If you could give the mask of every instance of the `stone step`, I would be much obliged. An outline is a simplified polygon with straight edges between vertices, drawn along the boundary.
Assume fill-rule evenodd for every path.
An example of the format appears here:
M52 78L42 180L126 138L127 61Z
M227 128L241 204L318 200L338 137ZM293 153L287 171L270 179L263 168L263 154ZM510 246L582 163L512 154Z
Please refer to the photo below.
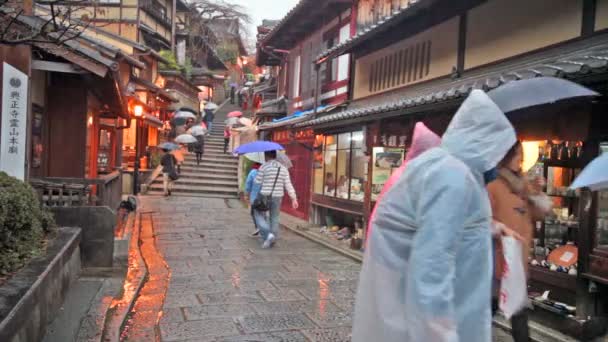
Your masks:
M213 165L206 165L202 164L199 166L185 166L181 167L181 171L185 173L197 173L201 174L208 173L212 173L228 175L236 175L239 173L235 167L217 167Z
M238 160L234 159L229 159L211 158L207 158L203 157L201 161L201 163L206 163L223 164L232 166L236 166L238 164ZM184 164L192 166L193 165L197 165L196 163L196 159L185 159Z
M208 198L227 198L231 199L238 198L238 196L236 195L217 194L209 193L186 193L174 192L173 191L172 196L181 197L185 197ZM164 196L164 195L163 191L150 191L145 194L148 196Z
M237 161L238 163L238 157L236 157L231 154L223 153L223 149L219 150L219 152L212 151L208 151L205 149L203 156L203 158L210 157L208 158L223 159L233 159ZM196 161L196 157L194 156L186 156L185 159L187 160L191 160Z
M237 172L229 173L218 173L217 170L206 170L201 168L194 172L186 172L182 170L180 177L183 178L193 179L210 180L215 180L226 181L235 180L237 176ZM162 177L157 178L162 180Z
M226 186L191 186L191 185L175 183L172 190L173 193L203 193L220 194L231 195L235 196L238 195L238 189L236 186L232 187ZM150 186L149 190L153 192L158 191L163 191L163 187L162 184L154 184Z
M175 180L175 185L180 185L203 186L217 186L234 187L234 188L238 187L238 183L236 179L230 180L205 179L203 179L186 177L182 176L176 182ZM158 178L151 184L163 184L163 178Z

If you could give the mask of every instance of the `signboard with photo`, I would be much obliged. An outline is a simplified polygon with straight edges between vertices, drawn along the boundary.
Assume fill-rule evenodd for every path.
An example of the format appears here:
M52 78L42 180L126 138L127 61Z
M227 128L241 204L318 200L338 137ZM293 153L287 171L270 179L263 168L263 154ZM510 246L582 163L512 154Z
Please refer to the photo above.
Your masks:
M405 148L396 148L374 147L373 150L373 162L372 185L372 201L375 201L380 193L384 185L387 181L394 170L402 165L405 152Z

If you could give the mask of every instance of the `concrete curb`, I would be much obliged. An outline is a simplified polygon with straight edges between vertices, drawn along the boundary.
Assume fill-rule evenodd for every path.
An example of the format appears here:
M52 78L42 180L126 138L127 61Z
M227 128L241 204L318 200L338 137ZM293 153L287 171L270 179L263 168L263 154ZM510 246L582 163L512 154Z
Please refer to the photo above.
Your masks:
M137 212L136 215L129 245L129 251L134 253L129 253L129 264L121 298L115 298L112 302L110 309L106 317L106 322L102 339L105 342L119 342L122 329L124 326L142 287L148 275L148 270L142 256L139 244L141 229L141 213Z
M314 235L303 230L292 227L288 224L281 223L281 226L307 239L322 245L342 255L352 259L359 262L363 262L363 256L345 249L333 245Z

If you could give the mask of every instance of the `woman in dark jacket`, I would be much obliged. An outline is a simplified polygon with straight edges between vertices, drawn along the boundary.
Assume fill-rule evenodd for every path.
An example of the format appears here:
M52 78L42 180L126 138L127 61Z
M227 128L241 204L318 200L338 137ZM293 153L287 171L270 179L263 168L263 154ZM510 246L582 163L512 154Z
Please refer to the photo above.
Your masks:
M204 152L204 136L202 135L198 135L200 136L196 136L197 142L194 146L194 153L196 154L196 158L197 166L200 165L201 159L202 161L202 156Z

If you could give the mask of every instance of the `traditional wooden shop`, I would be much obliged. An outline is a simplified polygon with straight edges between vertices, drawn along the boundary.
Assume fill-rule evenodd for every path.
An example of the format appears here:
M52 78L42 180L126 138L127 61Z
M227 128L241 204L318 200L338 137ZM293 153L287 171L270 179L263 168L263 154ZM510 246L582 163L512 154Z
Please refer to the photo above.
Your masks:
M459 105L472 89L491 90L508 82L542 76L567 78L588 86L606 95L608 43L608 1L558 1L540 0L533 2L499 0L451 2L437 0L416 2L392 13L347 41L317 56L317 64L346 53L352 54L353 72L348 108L295 125L296 129L314 128L317 149L315 160L324 166L313 166L313 220L322 225L329 225L326 213L341 212L351 216L350 221L366 220L383 183L400 163L409 146L414 122L422 121L438 134L442 134ZM606 100L601 98L582 106L558 108L550 112L535 116L510 117L524 143L527 167L536 164L548 180L547 192L553 198L555 209L545 220L537 223L535 240L530 252L530 296L536 308L533 318L583 340L600 334L606 326L608 271L606 236L606 194L568 191L568 186L579 171L606 146ZM362 180L356 180L359 163L367 170ZM353 161L359 145L363 151L361 162ZM359 185L364 189L363 202L357 204ZM397 35L389 34L395 30L409 34Z

